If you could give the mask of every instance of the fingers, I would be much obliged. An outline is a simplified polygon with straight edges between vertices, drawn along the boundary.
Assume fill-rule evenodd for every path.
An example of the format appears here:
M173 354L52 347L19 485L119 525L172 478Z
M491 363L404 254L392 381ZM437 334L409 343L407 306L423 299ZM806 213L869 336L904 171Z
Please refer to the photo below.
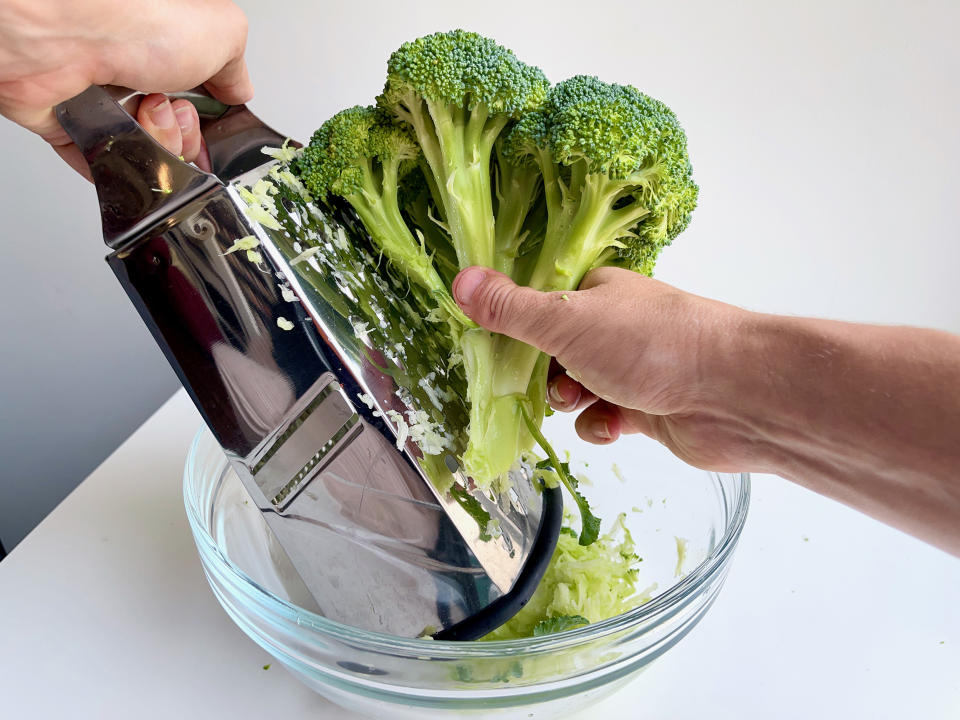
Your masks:
M665 437L662 433L661 416L630 409L626 409L603 400L596 400L576 418L575 425L578 434L583 440L596 444L608 444L618 439L621 435L641 433L663 443Z
M137 112L137 119L144 129L171 153L182 157L187 162L198 161L199 165L207 164L209 169L200 128L199 117L195 108L189 101L181 99L170 102L163 94L152 94L143 99Z
M254 95L253 87L245 60L242 56L229 61L220 71L203 85L211 94L222 102L231 105L239 105L250 101Z
M143 128L171 153L178 156L182 154L183 140L177 118L171 103L165 95L159 94L152 94L146 96L141 102L137 112L137 120Z
M622 431L622 421L618 406L599 400L580 413L575 422L575 428L579 436L586 441L595 444L609 444L618 439Z
M601 267L589 271L583 278L579 286L578 290L586 290L616 280L618 275L629 272L631 276L636 275L632 271L628 271L621 268L609 267Z
M187 162L196 162L201 169L210 171L209 162L200 130L199 117L195 108L188 100L176 100L171 102L162 93L145 96L137 111L137 120L145 130L170 152L181 157ZM93 180L88 165L77 146L68 141L52 143L53 148L72 168L76 170L88 180Z
M564 372L563 371L550 379L548 383L548 400L553 409L563 412L571 412L585 408L598 400L594 394Z
M230 59L203 84L207 90L223 103L234 105L250 102L254 93L252 84L244 57L248 28L248 22L244 13L231 2L227 7L220 8L218 12L228 23L234 38Z
M452 289L455 299L469 317L488 330L507 335L533 346L551 355L558 355L565 344L565 332L571 318L569 294L539 292L528 287L518 286L505 275L488 268L472 267L464 270L455 278Z
M199 117L196 109L193 104L186 100L179 99L171 103L180 132L182 141L180 154L186 162L195 162L201 150L202 144L202 138L200 130Z
M583 291L606 285L613 285L619 282L628 282L632 293L642 296L661 291L669 287L662 282L625 268L613 267L600 267L591 270L585 275L577 290Z

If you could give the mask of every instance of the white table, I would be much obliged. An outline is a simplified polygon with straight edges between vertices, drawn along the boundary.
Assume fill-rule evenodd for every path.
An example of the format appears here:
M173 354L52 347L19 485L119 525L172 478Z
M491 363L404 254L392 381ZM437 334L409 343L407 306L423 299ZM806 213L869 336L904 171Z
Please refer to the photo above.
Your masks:
M201 421L183 391L172 397L0 564L0 718L284 718L353 718L300 685L278 665L262 670L272 659L231 623L210 592L198 562L181 501L181 471L188 444ZM751 513L727 585L714 607L691 635L620 693L574 717L586 720L601 718L831 718L960 719L960 561L774 477L756 477Z

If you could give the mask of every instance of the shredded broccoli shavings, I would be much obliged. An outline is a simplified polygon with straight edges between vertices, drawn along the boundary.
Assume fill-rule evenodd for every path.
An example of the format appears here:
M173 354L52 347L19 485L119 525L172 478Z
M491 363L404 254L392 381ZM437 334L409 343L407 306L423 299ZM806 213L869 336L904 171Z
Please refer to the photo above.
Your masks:
M677 559L674 576L679 578L683 572L683 566L685 562L688 548L688 540L681 537L675 536L676 547L677 551Z
M323 250L318 246L316 247L311 247L304 250L294 257L289 261L292 266L306 261L318 254Z
M251 234L234 241L230 247L220 255L227 255L242 250L247 251L251 251L260 246L260 240Z
M611 470L616 478L622 483L626 483L627 479L620 468L616 463L612 463Z
M264 146L260 149L262 153L279 161L284 163L288 163L296 159L303 150L290 146L291 138L286 138L280 148Z
M485 636L482 640L501 640L525 638L568 629L579 625L601 621L627 612L649 600L656 584L638 591L639 564L641 560L635 553L634 541L624 522L625 515L617 517L610 530L588 546L580 544L576 532L570 527L568 514L552 559L540 584L525 607L504 625Z

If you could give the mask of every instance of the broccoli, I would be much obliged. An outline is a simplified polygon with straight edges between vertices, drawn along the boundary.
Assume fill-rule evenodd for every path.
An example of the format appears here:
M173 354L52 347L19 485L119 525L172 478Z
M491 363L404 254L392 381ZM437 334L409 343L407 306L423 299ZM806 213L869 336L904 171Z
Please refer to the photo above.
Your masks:
M659 251L686 227L697 198L683 132L670 108L632 88L580 75L551 87L541 69L520 62L511 51L478 34L456 29L407 42L390 56L385 85L375 108L353 108L336 115L319 129L293 168L314 196L340 195L352 205L383 254L446 313L447 324L436 326L455 363L462 358L469 415L462 465L480 489L493 488L542 435L538 431L546 411L546 387L549 358L533 348L477 327L461 314L450 297L450 284L458 271L473 264L494 268L535 289L564 292L575 289L590 268L617 264L650 275ZM596 536L598 521L585 509L581 542Z
M491 156L498 137L511 121L540 106L546 97L550 85L541 70L518 61L511 51L476 33L457 30L428 36L403 45L389 58L386 85L377 102L409 127L415 136L435 182L436 201L443 214L460 266L479 265L493 267L495 259L495 236L490 167Z
M415 167L421 151L407 128L394 124L384 112L374 107L357 106L339 112L322 125L313 135L309 144L291 166L312 195L321 202L331 193L347 200L357 213L376 245L397 268L427 290L450 318L467 326L472 325L453 300L447 285L434 266L422 239L416 239L401 215L398 196L401 179Z
M526 115L511 131L505 141L505 157L520 165L535 164L543 175L548 216L547 236L527 284L541 290L575 290L589 268L616 263L650 276L659 251L686 228L697 200L698 187L692 180L685 135L669 107L629 86L605 83L591 76L577 76L553 87L542 110Z

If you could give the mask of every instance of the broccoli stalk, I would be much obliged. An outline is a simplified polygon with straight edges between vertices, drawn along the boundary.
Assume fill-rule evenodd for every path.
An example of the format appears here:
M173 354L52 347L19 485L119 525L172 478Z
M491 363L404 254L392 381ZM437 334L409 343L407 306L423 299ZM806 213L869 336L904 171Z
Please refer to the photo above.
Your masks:
M419 167L406 175L402 183L399 196L402 210L417 234L423 241L438 271L449 287L460 269L444 222L433 198L433 193L427 178L432 176L428 167L425 173L423 168Z
M496 218L495 225L495 248L494 269L507 275L513 275L516 260L522 247L534 231L527 219L532 218L534 209L541 196L541 177L537 169L529 164L525 165L517 164L505 158L502 147L502 142L498 142L495 147L496 154L495 181Z

